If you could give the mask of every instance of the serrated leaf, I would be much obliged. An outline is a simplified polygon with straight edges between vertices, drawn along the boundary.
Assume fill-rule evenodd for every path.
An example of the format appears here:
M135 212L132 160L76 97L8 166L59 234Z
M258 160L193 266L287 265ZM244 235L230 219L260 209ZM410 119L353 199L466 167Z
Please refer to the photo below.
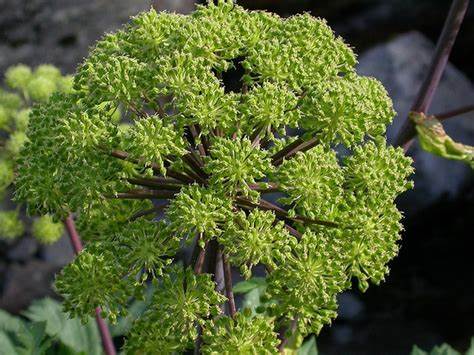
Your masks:
M24 328L24 322L18 317L13 316L6 312L0 309L0 331L4 331L8 332L17 333L23 328Z
M416 345L414 345L411 351L410 355L427 355L429 354L425 351L421 349Z
M149 286L146 292L146 299L143 301L134 301L128 309L127 315L123 317L119 318L118 322L111 327L111 333L113 337L118 336L122 336L129 332L129 331L132 326L133 322L141 316L151 303L154 290L154 286Z
M87 324L83 324L77 319L69 319L67 315L62 312L61 305L56 301L49 298L45 298L34 302L23 314L29 319L36 322L45 322L46 327L45 332L52 337L57 337L63 344L69 347L76 352L83 352L87 354L102 354L100 339L96 324L92 319Z
M474 337L472 337L471 340L469 349L467 350L465 355L474 355Z
M52 339L48 338L46 332L46 322L36 322L32 323L25 323L25 331L20 332L14 335L15 337L20 345L19 345L17 350L19 354L30 355L42 355L51 345Z
M17 355L18 353L11 338L9 336L5 331L0 331L0 355Z
M430 353L430 355L461 355L459 352L454 349L448 344L445 343L440 346L438 346L434 347Z

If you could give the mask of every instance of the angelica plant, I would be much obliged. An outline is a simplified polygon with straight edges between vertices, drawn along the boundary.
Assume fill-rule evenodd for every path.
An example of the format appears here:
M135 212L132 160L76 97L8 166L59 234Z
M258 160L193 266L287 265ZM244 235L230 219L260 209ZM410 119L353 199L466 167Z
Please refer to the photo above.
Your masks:
M28 138L26 132L29 122L32 105L38 103L46 101L53 92L68 92L72 90L72 76L63 76L58 68L44 63L33 70L26 65L18 64L7 69L5 73L5 84L9 90L0 90L0 196L2 197L14 186L16 159ZM52 216L46 215L33 220L32 234L41 242L46 244L54 242L60 238L63 232L62 225L53 221ZM7 239L17 238L24 234L25 228L23 222L19 217L18 211L22 205L18 205L15 211L0 211L0 238Z
M355 71L356 57L351 48L333 33L325 21L305 14L283 19L271 13L248 11L227 0L200 6L189 16L149 11L134 17L129 25L101 39L77 70L73 93L52 95L49 101L34 108L28 132L29 139L21 153L16 198L27 203L30 213L48 213L60 220L74 212L88 240L87 248L57 277L56 285L70 314L87 317L99 306L103 315L112 320L124 312L130 298L141 297L148 281L156 284L157 290L150 309L135 322L124 348L130 353L201 351L205 353L275 353L298 345L306 335L317 333L337 316L337 294L356 284L362 291L383 281L388 271L388 263L398 252L402 217L393 200L410 187L411 161L400 148L387 147L384 130L394 117L391 99L377 79L359 76ZM237 311L233 298L231 265L239 268L245 278L251 277L255 265L262 265L267 273L265 300L255 316L247 310ZM175 256L186 246L193 246L192 257L179 265ZM234 88L227 77L242 68L241 87ZM131 124L126 129L112 116L121 108ZM215 282L224 274L225 291L217 290Z

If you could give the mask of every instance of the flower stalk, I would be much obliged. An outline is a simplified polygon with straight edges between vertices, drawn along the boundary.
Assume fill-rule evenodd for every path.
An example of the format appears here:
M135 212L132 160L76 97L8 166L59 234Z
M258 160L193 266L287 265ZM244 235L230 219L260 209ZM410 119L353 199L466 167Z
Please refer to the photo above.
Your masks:
M95 312L96 316L95 317L101 338L102 344L103 349L106 355L116 355L115 347L108 327L101 315L102 311L101 311L100 307L96 307ZM75 253L77 255L81 252L83 248L81 240L76 228L72 215L69 215L64 221L65 226L72 246Z
M422 113L426 113L428 111L441 78L446 66L453 46L462 23L469 4L469 0L453 0L441 33L437 43L434 55L427 73L414 102L409 112ZM410 148L413 138L416 134L414 123L408 118L406 118L394 142L395 146L401 146L406 152Z

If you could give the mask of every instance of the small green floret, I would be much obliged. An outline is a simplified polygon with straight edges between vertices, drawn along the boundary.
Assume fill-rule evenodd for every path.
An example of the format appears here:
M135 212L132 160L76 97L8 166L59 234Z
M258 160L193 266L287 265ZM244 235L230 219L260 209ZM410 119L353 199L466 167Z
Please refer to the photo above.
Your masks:
M279 316L283 316L290 320L297 320L298 328L303 335L311 333L318 334L324 325L330 323L337 313L336 295L348 287L348 280L343 263L339 257L340 251L335 243L321 235L308 232L303 235L298 243L294 243L291 253L269 277L267 292L276 303L270 305L271 313Z
M25 90L27 85L31 79L32 75L31 68L22 64L20 64L15 66L9 67L5 73L5 80L8 86L12 88L12 89L16 89Z
M22 100L20 96L18 94L14 93L7 92L0 89L0 105L4 107L5 109L10 110L15 110L19 109L22 104Z
M275 260L282 261L291 250L290 242L292 238L289 233L284 227L284 223L276 221L273 212L265 211L254 210L247 216L242 212L236 215L232 221L230 221L225 233L217 239L225 246L225 252L229 254L231 263L240 267L241 272L245 278L251 277L251 268L256 265L261 264L265 265L270 270L275 269L276 265Z
M247 355L256 354L278 354L277 347L279 341L276 334L273 330L273 323L272 319L258 316L252 318L247 314L238 312L233 318L227 317L219 317L215 320L206 322L203 328L203 345L201 350L203 354L224 354L228 355L237 354L243 354Z
M163 269L173 261L172 257L176 254L179 249L179 238L168 236L165 232L163 224L151 221L143 220L138 220L131 223L127 223L121 230L116 232L113 242L110 246L116 257L122 261L122 266L128 270L131 275L136 275L140 283L145 282L149 277L156 278L163 275Z
M131 335L126 344L127 353L140 354L153 352L159 349L163 353L181 352L192 347L198 334L196 324L203 323L203 319L217 315L220 311L219 305L225 301L225 297L216 292L214 283L209 274L196 275L189 269L183 270L181 266L171 268L163 277L162 283L154 295L152 306L140 320L136 322L131 331Z
M221 234L223 230L223 224L231 214L231 205L229 199L222 194L212 190L203 188L196 185L192 185L186 188L183 188L172 202L167 212L167 216L170 221L170 230L184 236L190 236L196 233L205 233L205 238L208 239L215 237ZM200 243L204 243L204 238Z
M24 132L20 131L15 131L17 132L12 133L7 141L5 146L5 150L12 156L14 157L18 156L18 155L25 144L28 140L27 136Z
M272 170L270 158L265 151L253 148L251 140L244 138L240 140L222 139L216 139L213 144L210 154L210 158L206 164L205 171L211 175L210 183L219 188L223 188L227 190L231 193L236 193L239 188L248 194L249 190L248 185L256 182L257 179L261 179Z
M7 239L13 239L21 236L24 232L24 227L23 223L19 218L18 211L0 211L0 238Z
M104 317L108 317L112 322L116 321L118 315L122 315L128 298L131 295L126 292L130 289L127 284L122 278L120 274L121 269L115 262L114 255L110 252L104 253L102 250L99 254L96 249L89 251L85 250L78 255L73 263L65 267L56 278L55 287L64 297L64 307L72 316L80 318L85 321L90 320L89 316L95 316L95 307L101 307L102 311Z
M49 78L41 76L35 78L28 82L26 89L26 91L30 98L35 101L46 101L57 89L55 82Z
M11 116L7 109L4 108L6 107L0 106L0 129L6 130L9 127L10 121Z
M46 244L50 244L56 242L62 236L64 231L64 227L62 223L53 221L53 219L50 215L46 215L38 218L33 221L32 230L32 235L42 243Z
M56 81L62 77L61 72L58 68L53 65L49 64L42 64L35 68L34 75L36 77L41 77L46 78L52 81Z
M4 159L0 159L0 192L4 191L13 181L14 179L14 173L12 165L10 161Z
M18 131L25 132L28 126L30 118L31 109L27 108L29 109L23 109L17 112L15 116L14 117L15 127Z

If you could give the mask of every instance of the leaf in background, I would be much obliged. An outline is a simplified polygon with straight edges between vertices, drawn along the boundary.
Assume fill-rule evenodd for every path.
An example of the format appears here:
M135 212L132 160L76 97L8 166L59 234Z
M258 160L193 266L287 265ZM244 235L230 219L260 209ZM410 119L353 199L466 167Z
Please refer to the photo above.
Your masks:
M21 329L25 327L24 323L21 318L13 316L6 312L0 309L0 331L12 332L15 333L20 332Z
M47 349L51 346L53 340L47 337L46 328L46 322L35 322L33 323L25 323L25 332L20 332L14 335L20 345L17 349L18 354L31 355L43 355Z
M45 321L46 325L46 333L52 337L56 337L65 345L69 347L76 352L82 352L88 355L101 355L102 351L100 338L96 324L92 319L85 325L81 323L79 319L69 319L67 314L63 313L60 303L49 298L34 301L30 307L23 314L32 321L39 322Z
M266 289L266 286L258 286L249 292L245 294L244 299L242 303L242 307L243 309L248 308L251 310L253 315L257 314L256 309L262 304L261 300L261 296L265 293Z
M411 355L427 355L429 354L425 351L421 349L416 345L414 345L410 354Z
M16 350L13 342L9 335L4 331L0 329L0 355L17 355L18 353Z
M249 292L256 288L261 286L265 286L266 288L266 279L262 277L253 277L248 280L242 281L234 285L233 290L234 294L245 293Z
M411 355L461 355L461 353L452 348L449 344L443 343L443 344L439 346L435 346L430 352L427 352L421 349L415 345L412 350L410 354ZM468 353L465 354L468 355Z
M297 354L298 355L318 355L318 351L316 343L316 339L314 335L311 338L304 342L302 346L298 349Z
M470 345L468 350L467 348L466 355L474 355L474 337L472 337L471 340L471 345Z
M459 352L454 349L449 345L445 343L440 346L437 346L432 349L430 353L430 355L461 355Z
M119 318L116 324L112 325L111 329L111 333L113 337L122 336L128 333L134 321L139 318L148 307L151 302L154 290L154 286L150 285L147 289L145 295L145 300L143 301L136 300L128 307L128 311L126 316Z

